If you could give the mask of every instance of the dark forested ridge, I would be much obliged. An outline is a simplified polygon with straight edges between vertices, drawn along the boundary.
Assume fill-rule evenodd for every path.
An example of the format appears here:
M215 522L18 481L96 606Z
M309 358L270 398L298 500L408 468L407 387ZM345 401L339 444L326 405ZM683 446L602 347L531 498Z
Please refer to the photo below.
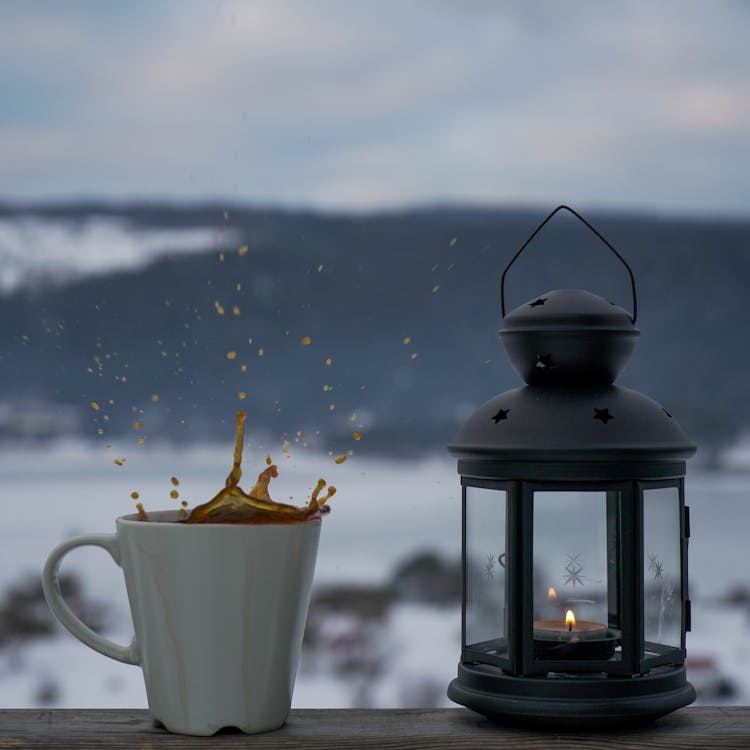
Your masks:
M201 254L164 256L142 270L24 288L0 298L0 432L7 437L75 432L94 437L132 431L135 419L143 421L143 435L190 440L231 437L234 411L245 408L250 426L275 440L301 432L320 447L335 450L351 445L352 426L362 424L364 436L357 449L394 453L440 449L473 408L496 393L519 384L496 333L500 325L498 279L505 265L545 212L526 210L439 209L361 216L232 208L226 221L223 206L76 206L41 208L0 207L0 216L24 214L77 220L92 213L117 216L135 226L231 228L240 241L211 247ZM707 457L750 425L747 389L750 360L746 291L750 274L750 223L594 213L586 216L632 264L638 287L640 341L620 383L650 394L674 413ZM508 273L508 309L553 288L585 288L631 308L626 272L608 250L575 221L562 217L549 225Z

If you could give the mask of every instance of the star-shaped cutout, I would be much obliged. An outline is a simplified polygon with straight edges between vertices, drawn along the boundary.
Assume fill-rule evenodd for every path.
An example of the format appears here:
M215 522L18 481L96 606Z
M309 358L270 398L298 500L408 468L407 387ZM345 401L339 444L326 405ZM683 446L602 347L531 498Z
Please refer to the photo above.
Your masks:
M529 307L535 307L544 305L548 298L539 298L533 302L529 304Z
M599 420L606 424L610 420L615 418L614 415L610 414L608 408L600 409L594 408L595 413L593 419Z
M552 359L551 354L537 354L536 368L546 371L548 371L555 367L555 364Z
M499 409L496 415L492 418L495 424L501 421L508 419L508 414L511 409Z

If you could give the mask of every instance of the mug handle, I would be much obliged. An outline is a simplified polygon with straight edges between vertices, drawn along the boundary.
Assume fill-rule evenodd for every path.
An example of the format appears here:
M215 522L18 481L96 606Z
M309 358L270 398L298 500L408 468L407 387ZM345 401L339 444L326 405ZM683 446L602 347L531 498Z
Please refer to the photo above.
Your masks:
M77 617L64 600L60 586L59 569L62 558L72 549L83 546L97 546L107 550L117 565L120 566L120 550L116 535L88 535L75 538L60 544L50 554L43 569L42 582L45 598L54 615L72 634L89 647L113 659L129 664L135 665L139 664L135 639L127 647L115 643L97 634Z

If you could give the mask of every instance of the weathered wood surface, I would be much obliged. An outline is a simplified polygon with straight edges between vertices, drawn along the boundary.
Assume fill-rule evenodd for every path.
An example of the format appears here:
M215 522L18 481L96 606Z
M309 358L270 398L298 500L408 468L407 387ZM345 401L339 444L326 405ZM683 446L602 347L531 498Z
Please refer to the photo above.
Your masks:
M545 733L495 725L466 709L322 710L292 710L286 726L275 732L250 736L228 731L206 738L172 735L154 724L145 710L0 710L0 748L59 748L67 750L98 748L118 749L190 748L197 747L226 748L303 748L307 750L346 750L350 748L409 748L430 750L474 748L506 750L627 750L633 748L685 750L723 748L750 749L750 707L685 708L638 730L591 733Z

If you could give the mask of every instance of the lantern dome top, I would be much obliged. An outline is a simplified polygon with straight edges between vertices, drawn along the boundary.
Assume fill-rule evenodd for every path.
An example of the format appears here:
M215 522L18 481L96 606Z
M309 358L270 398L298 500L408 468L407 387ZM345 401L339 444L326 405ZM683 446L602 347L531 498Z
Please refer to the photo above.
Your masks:
M533 476L539 479L614 479L634 475L651 479L684 475L684 462L696 449L671 414L659 404L641 393L612 384L630 358L639 333L629 312L599 296L583 290L553 290L527 302L505 316L500 334L512 364L528 385L498 395L479 408L448 447L459 460L459 472L479 477Z
M505 316L500 334L512 364L525 382L531 385L608 385L614 381L629 359L639 334L630 314L620 307L595 294L580 290L555 290L546 293L520 306Z
M650 465L648 477L670 475L678 461L684 475L684 461L697 450L669 411L650 398L636 391L614 385L576 388L548 388L541 386L526 386L501 393L480 406L464 425L448 448L453 455L472 464L465 464L465 473L473 473L485 463L490 476L509 469L511 477L515 472L527 472L540 478L587 478L601 475L615 478L616 471L628 476L635 471L643 472L644 465Z

